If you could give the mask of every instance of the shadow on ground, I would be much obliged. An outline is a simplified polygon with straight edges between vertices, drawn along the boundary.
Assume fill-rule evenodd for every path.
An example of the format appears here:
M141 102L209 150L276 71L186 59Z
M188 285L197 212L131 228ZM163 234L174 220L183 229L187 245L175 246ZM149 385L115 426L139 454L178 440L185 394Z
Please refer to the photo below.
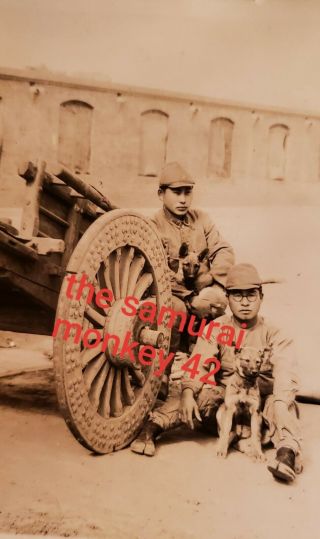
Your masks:
M60 415L56 394L53 370L49 369L41 371L33 371L21 374L0 378L0 405L8 406L15 408L32 411L45 414L53 414Z

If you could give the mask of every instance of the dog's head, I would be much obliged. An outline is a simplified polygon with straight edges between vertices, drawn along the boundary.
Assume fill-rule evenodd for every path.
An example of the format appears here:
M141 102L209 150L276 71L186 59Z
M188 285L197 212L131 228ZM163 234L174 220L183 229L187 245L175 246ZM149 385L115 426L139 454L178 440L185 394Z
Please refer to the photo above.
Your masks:
M201 265L207 257L209 252L208 248L203 249L199 254L193 251L189 251L188 245L184 241L181 245L179 252L179 258L182 268L184 278L186 281L191 280L196 278L199 272Z
M260 369L262 364L263 354L261 351L253 347L246 346L240 349L235 350L235 366L236 370L242 377L250 379L255 378L259 375Z

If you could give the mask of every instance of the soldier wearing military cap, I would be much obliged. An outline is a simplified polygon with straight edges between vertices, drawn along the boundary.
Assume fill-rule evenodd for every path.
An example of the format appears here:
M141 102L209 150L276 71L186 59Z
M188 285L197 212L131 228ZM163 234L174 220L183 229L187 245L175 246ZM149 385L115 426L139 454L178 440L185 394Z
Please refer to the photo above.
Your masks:
M227 272L234 262L234 253L230 245L223 239L215 225L205 211L191 209L195 181L179 163L172 162L165 165L160 175L158 195L163 204L163 208L156 213L153 219L161 235L168 257L169 266L173 266L179 257L179 250L183 242L188 244L189 250L199 253L208 247L208 255L210 266L208 273L201 275L199 284L200 292L188 289L182 284L177 282L173 274L172 279L173 309L177 312L183 312L187 310L200 318L209 317L214 318L223 314L227 305L227 301L224 287ZM174 327L172 332L171 347L170 351L176 352L179 348L181 333Z
M208 337L208 325L198 338L192 353L193 357L199 354L201 358L197 374L193 379L185 372L181 385L181 394L170 397L164 404L153 411L141 436L132 445L132 451L153 456L155 449L154 440L162 431L179 426L182 422L193 428L194 416L214 432L216 428L216 413L224 398L226 383L235 370L235 352L240 333L245 323L246 330L241 346L253 347L261 353L262 363L258 379L259 387L262 400L262 409L265 428L262 442L266 444L272 442L276 449L275 460L269 464L268 469L275 477L290 482L302 470L301 457L301 436L298 418L299 414L295 398L298 388L293 342L280 330L259 314L263 297L262 284L271 281L263 281L255 267L250 264L239 264L231 267L226 279L226 287L231 315L226 314L214 320L215 326ZM208 388L201 380L210 368L204 359L218 357L221 363L221 368L215 377L216 385ZM220 344L218 333L222 327L232 328L235 337L230 345Z

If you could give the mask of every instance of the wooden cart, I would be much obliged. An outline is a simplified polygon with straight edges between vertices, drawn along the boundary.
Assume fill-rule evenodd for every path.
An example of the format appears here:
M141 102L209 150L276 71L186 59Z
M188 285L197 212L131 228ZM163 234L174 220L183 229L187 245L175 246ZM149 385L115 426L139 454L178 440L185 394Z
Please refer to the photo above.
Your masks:
M54 339L54 366L58 399L62 413L68 426L79 442L89 449L99 453L108 453L126 446L135 437L158 394L161 378L153 373L159 368L159 353L155 354L154 361L141 364L135 351L135 359L120 356L112 339L105 339L105 335L116 335L121 343L129 337L145 346L152 346L156 352L169 350L170 334L166 316L161 323L143 323L137 313L133 316L125 316L123 309L127 297L133 296L140 302L147 299L156 304L157 310L171 305L170 284L165 254L157 231L149 220L133 211L117 209L106 197L66 168L54 172L47 172L45 162L24 164L19 170L22 181L26 182L26 196L24 210L24 227L30 234L20 234L7 219L0 223L0 292L1 296L0 329L48 334L57 333ZM102 288L112 292L113 300L103 307L95 299L103 297ZM78 285L83 275L93 288L86 287L77 298ZM68 288L72 274L76 282L73 294ZM80 327L81 338L76 338ZM81 337L86 334L86 343Z

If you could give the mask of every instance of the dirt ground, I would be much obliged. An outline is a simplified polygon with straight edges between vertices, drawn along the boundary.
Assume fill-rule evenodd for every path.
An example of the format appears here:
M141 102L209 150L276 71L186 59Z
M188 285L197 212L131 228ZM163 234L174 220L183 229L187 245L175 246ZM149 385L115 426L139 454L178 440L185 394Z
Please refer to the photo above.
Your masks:
M51 338L13 335L17 348L0 348L0 459L0 537L8 537L12 534L36 534L69 537L101 537L109 539L241 539L297 539L318 537L318 488L320 476L320 440L319 431L320 405L300 404L304 435L304 471L292 485L286 485L275 481L267 470L266 463L253 463L248 457L233 451L224 462L214 456L216 440L200 432L191 432L181 429L161 437L155 458L148 458L131 453L129 449L103 456L95 456L78 444L69 432L57 408L50 356ZM265 311L291 330L296 338L303 392L318 393L320 368L316 353L318 333L317 310L319 295L319 254L314 254L314 242L320 231L318 208L303 208L297 213L291 208L284 214L278 209L249 209L243 214L243 209L234 211L232 220L220 209L215 213L219 226L230 241L237 246L238 261L254 261L263 274L285 276L286 282L265 291ZM9 367L21 374L1 377L1 371ZM271 458L274 450L267 450L266 457Z
M214 455L216 440L199 432L191 433L184 429L165 435L159 443L155 459L132 454L128 449L107 456L95 456L80 446L68 431L59 413L56 403L52 371L45 370L41 372L23 374L14 378L2 378L0 385L1 431L0 446L1 462L0 531L12 534L31 534L128 539L162 538L167 539L211 538L217 535L226 539L259 539L316 537L318 528L318 498L316 490L320 476L319 454L320 450L319 428L320 406L302 404L301 411L305 434L305 470L291 486L275 482L263 463L254 463L243 454L232 452L225 462L217 459ZM267 458L271 457L273 450L267 450Z

